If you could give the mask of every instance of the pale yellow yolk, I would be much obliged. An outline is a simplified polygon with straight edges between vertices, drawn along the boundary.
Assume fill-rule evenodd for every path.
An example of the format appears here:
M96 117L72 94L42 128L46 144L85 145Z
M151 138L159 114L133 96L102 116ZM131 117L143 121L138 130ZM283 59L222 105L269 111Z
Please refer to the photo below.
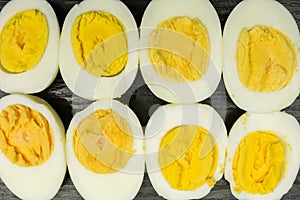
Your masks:
M233 171L233 175L236 185L235 189L239 194L242 190L252 194L266 194L272 192L279 182L282 176L284 169L284 148L282 143L275 133L271 131L255 131L245 136L240 143L235 153L232 169Z
M92 113L82 120L74 132L73 141L73 147L76 155L81 164L91 171L100 174L113 173L120 170L125 167L134 152L133 147L133 138L130 127L127 121L111 109L109 110L98 110Z
M296 50L295 50L294 46L288 37L283 33L271 27L265 26L256 26L248 30L243 28L238 40L236 56L239 78L243 85L249 89L256 92L273 92L281 89L288 85L292 78L296 68L297 60Z
M118 18L108 13L101 11L92 11L83 14L76 18L72 28L71 36L73 51L76 59L82 68L95 77L105 76L104 77L117 75L119 73L124 69L127 63L128 57L127 36L125 27Z
M54 142L52 129L49 124L46 118L40 113L24 105L17 104L9 106L1 112L0 117L0 147L2 152L11 162L20 166L36 166L41 164L45 162L50 156L53 150Z
M208 67L210 47L208 34L206 28L199 19L182 16L177 16L165 20L158 24L151 34L148 44L149 48L148 53L154 68L157 73L166 80L178 82L191 81L197 81L204 75Z
M48 40L48 35L49 33L47 20L44 14L37 10L26 10L16 14L7 21L4 26L1 32L0 37L0 61L2 69L10 73L19 73L24 72L31 69L35 67L42 57L46 48Z
M180 190L194 190L205 184L212 186L215 184L214 175L218 161L218 152L216 143L214 137L205 129L201 127L189 125L184 125L172 129L165 135L161 141L158 161L163 175L167 181L168 181L172 188Z

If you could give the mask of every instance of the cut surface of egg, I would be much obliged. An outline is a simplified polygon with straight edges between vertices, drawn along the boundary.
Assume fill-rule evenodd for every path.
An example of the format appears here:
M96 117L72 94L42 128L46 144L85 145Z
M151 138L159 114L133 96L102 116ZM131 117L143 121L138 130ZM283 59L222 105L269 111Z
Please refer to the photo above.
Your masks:
M48 2L43 0L30 0L26 1L18 0L12 0L4 6L0 13L0 89L8 93L34 93L42 91L52 83L58 71L58 57L59 31L59 27L56 16L54 11Z
M300 128L296 119L291 115L281 112L277 112L266 114L253 114L247 112L238 119L233 126L229 134L228 150L226 162L225 179L229 181L232 194L239 199L280 199L283 195L287 193L292 186L298 172L300 164L299 150L300 132Z
M227 90L231 98L238 107L251 112L260 113L265 113L282 110L294 102L300 91L299 57L297 52L300 42L299 31L296 23L289 11L277 1L269 0L246 0L238 4L229 17L225 25L223 38L224 78L224 82Z
M13 94L8 96L3 97L0 101L0 147L1 151L0 156L0 175L2 180L12 193L22 199L52 199L58 191L63 181L66 170L65 143L65 134L63 125L59 117L53 109L43 100L36 97L24 95Z
M144 138L141 126L135 114L126 106L115 100L101 100L93 103L85 109L74 116L67 131L67 162L71 178L77 190L84 199L133 199L139 190L143 180L145 164L143 145Z
M154 188L159 195L167 199L194 199L201 198L208 194L217 181L221 179L224 171L225 158L225 154L227 146L227 131L222 119L214 109L207 105L196 104L192 105L168 105L160 107L152 114L145 131L146 167L150 180Z
M60 48L60 58L59 63L62 76L66 84L75 94L87 99L91 99L112 98L121 96L129 88L133 81L137 72L138 66L138 55L137 51L138 39L138 31L135 20L127 7L119 0L100 1L94 0L86 0L75 6L71 9L66 18L62 30Z
M222 68L222 40L220 22L217 14L214 8L208 0L190 0L186 1L176 0L153 0L147 7L142 19L141 28L140 51L140 66L143 77L150 90L157 96L162 99L169 102L190 103L198 102L211 96L217 87L220 80Z

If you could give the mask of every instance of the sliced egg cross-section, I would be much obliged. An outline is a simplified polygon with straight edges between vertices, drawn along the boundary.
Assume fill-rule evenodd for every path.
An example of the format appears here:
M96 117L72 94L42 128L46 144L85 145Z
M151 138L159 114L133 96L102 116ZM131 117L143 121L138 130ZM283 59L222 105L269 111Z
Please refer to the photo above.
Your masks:
M133 199L139 190L143 180L145 164L143 145L144 138L141 126L135 114L126 106L114 100L100 100L93 103L85 109L74 116L67 131L67 162L71 178L76 188L84 199Z
M255 114L247 112L236 121L229 133L229 141L225 173L225 178L229 181L232 194L239 199L280 199L283 195L287 193L292 186L298 172L300 164L299 150L300 132L300 127L296 119L291 115L281 112L277 112L265 114Z
M300 71L299 56L297 52L300 45L300 39L298 27L290 12L282 5L279 2L271 0L245 0L236 6L228 18L224 28L223 43L223 50L224 66L223 73L225 86L231 98L238 107L247 111L257 113L267 113L281 110L292 104L297 97L300 91Z
M152 92L158 97L168 102L187 103L194 103L205 99L211 96L217 87L221 77L222 67L222 41L220 21L214 8L208 0L189 0L185 1L179 0L152 0L146 9L143 16L141 26L140 51L140 67L144 80Z
M52 83L58 71L58 55L59 33L60 35L58 22L54 11L48 2L44 0L29 0L25 1L19 0L12 0L7 3L0 12L0 89L8 93L34 93L42 91Z
M130 11L121 1L117 0L102 1L94 0L85 0L80 3L75 5L69 12L64 22L61 35L60 52L60 56L59 63L62 76L69 89L78 96L88 99L94 99L113 98L121 96L131 85L136 75L138 67L138 31L136 23Z
M160 107L153 113L147 125L145 133L146 165L148 174L153 187L159 195L167 199L194 199L201 198L208 194L215 184L223 176L225 161L225 154L227 146L227 132L224 124L221 118L213 108L207 105L196 104L192 105L168 105Z
M22 199L52 199L58 191L63 181L66 170L65 143L65 134L63 125L59 117L53 109L44 101L36 97L16 94L12 94L4 97L0 100L0 147L1 151L0 156L0 175L2 180L12 193Z

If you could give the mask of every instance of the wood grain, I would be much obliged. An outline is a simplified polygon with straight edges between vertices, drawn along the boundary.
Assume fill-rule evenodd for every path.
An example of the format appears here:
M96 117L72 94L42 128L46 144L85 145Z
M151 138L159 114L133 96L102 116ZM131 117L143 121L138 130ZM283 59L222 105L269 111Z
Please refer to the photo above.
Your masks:
M44 99L55 109L60 116L66 129L74 113L78 112L87 106L92 102L74 95L65 85L60 74L58 74L52 85L42 92L34 94ZM145 84L139 71L134 83L131 87L119 100L128 105L136 114L144 128L151 114L158 106L166 104L167 103L157 98L153 95ZM221 81L215 93L208 99L202 102L209 104L215 108L224 120L227 128L229 130L237 118L245 112L235 106L227 94L223 82ZM221 22L222 29L228 16L232 10L240 1L238 0L211 0L212 3L216 9ZM67 171L63 184L54 199L65 199L67 200L82 199L72 183ZM69 0L49 0L57 15L59 22L61 28L65 17L72 6L81 1ZM234 199L230 191L228 183L223 178L215 186L209 194L203 199ZM123 2L127 5L133 14L139 26L143 13L150 0L124 0ZM157 199L163 199L157 195L153 188L146 173L140 190L135 199L144 199L148 200ZM298 27L300 24L300 1L296 0L279 0L283 5L287 7L297 21ZM282 199L300 199L300 172L292 188ZM300 121L300 97L288 108L285 111L293 115ZM8 199L10 200L17 199L0 180L0 199ZM4 6L7 1L0 0L0 9ZM0 97L8 95L0 91Z

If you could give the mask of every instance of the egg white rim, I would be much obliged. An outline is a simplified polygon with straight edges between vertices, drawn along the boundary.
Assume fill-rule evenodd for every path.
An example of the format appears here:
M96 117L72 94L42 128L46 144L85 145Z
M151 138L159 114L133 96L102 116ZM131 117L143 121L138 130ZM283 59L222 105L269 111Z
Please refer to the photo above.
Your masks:
M266 113L280 110L292 104L297 97L300 91L300 56L297 50L300 46L300 40L298 27L293 17L287 9L277 1L271 0L245 0L238 4L234 9L228 18L224 28L223 43L223 58L224 68L223 73L224 83L229 94L234 103L239 107L247 111L258 113ZM237 47L236 42L243 27L250 28L256 25L264 25L274 27L287 35L295 46L297 57L297 65L296 70L292 79L288 85L282 89L278 91L270 93L261 93L248 90L240 81L237 70L235 56ZM240 13L242 13L243 18L243 22L242 24L240 18ZM264 16L259 18L255 16Z
M0 160L5 163L0 164L0 173L1 178L5 184L14 194L20 198L30 199L31 198L43 198L46 196L51 199L58 191L64 179L66 171L65 139L65 133L63 124L59 117L52 107L45 101L37 97L27 95L13 94L3 97L0 101L0 111L1 111L10 105L17 104L21 104L29 107L42 114L47 120L52 129L53 133L54 145L53 150L49 158L45 162L37 166L23 167L12 163L1 151L0 154ZM51 188L51 190L46 191L38 190L41 191L37 193L35 192L38 188L42 188L44 187ZM41 181L45 181L49 180L49 177L56 181L48 181L48 185L41 184ZM30 186L33 189L27 191L26 185Z
M300 129L299 125L297 121L293 116L283 112L273 112L275 113L263 114L246 113L239 118L234 124L229 134L228 152L227 154L225 172L225 178L230 184L230 188L232 193L236 198L265 200L266 199L280 199L283 195L287 193L292 186L294 181L297 176L300 164L299 154L300 154L299 146L300 136ZM276 132L281 140L282 140L285 147L285 159L288 163L283 177L278 184L274 190L274 191L268 194L260 195L262 194L250 194L244 191L239 194L235 192L234 188L235 186L235 182L233 178L232 169L232 164L236 150L241 140L249 133L260 130L267 130ZM286 135L285 132L289 132L289 135Z
M113 191L105 189L101 190L102 186L107 184L111 185L115 188L121 189L125 187L124 184L128 185L127 181L132 180L136 183L134 193L130 194L131 198L134 198L142 184L145 169L144 146L144 138L142 129L139 120L129 107L115 100L98 100L90 105L85 109L75 114L71 122L67 131L67 138L66 142L67 150L67 159L68 167L72 181L78 191L84 198L89 198L85 194L90 194L90 196L97 195L95 198L99 197L98 195L110 196L113 199L113 195L117 195L119 191L115 190ZM128 122L131 128L134 139L134 148L136 151L130 159L125 167L117 172L110 174L98 174L91 171L84 167L77 158L73 149L73 139L74 131L78 125L79 122L93 112L100 109L112 109L116 112ZM89 180L92 184L79 182L83 178ZM74 163L71 166L70 163Z
M210 106L202 104L180 105L174 105L170 105L162 106L157 109L150 118L145 131L146 162L146 166L149 177L153 187L159 195L165 198L180 199L201 198L208 194L212 188L206 184L193 191L181 191L172 188L164 177L160 169L158 162L159 147L161 139L165 136L168 131L177 126L184 125L195 125L205 127L214 137L218 147L218 162L216 170L214 174L214 178L216 181L220 180L223 175L225 161L225 157L227 145L227 133L226 128L222 119L216 111Z
M58 49L60 33L58 23L55 12L51 6L47 1L43 0L11 0L4 6L0 13L0 29L1 31L6 22L14 15L18 12L29 9L37 9L45 15L47 19L49 33L48 34L48 42L45 50L40 60L35 67L27 71L20 73L16 74L8 73L0 69L0 89L8 93L34 93L42 91L52 83L58 72Z
M130 11L121 1L115 0L104 1L90 0L85 0L80 3L75 5L69 12L66 17L63 26L61 36L59 59L60 70L65 83L72 92L81 97L88 99L92 99L113 98L121 96L130 86L133 82L138 69L138 31L136 23ZM73 52L71 40L71 32L74 21L79 15L91 11L105 11L117 17L123 24L127 32L128 50L128 60L125 67L121 73L115 76L109 77L100 77L98 78L91 75L86 71L81 68L76 59ZM83 81L85 87L81 87Z
M140 51L140 67L144 80L152 92L158 97L168 102L193 103L203 100L211 96L218 86L221 77L222 69L222 39L220 21L215 9L208 0L190 0L186 1L174 0L153 0L148 5L144 13L141 24ZM148 43L149 37L152 31L159 22L174 16L188 16L194 18L199 18L206 28L210 39L210 61L206 72L202 78L196 81L184 82L181 83L168 81L157 74L153 67L148 55Z

